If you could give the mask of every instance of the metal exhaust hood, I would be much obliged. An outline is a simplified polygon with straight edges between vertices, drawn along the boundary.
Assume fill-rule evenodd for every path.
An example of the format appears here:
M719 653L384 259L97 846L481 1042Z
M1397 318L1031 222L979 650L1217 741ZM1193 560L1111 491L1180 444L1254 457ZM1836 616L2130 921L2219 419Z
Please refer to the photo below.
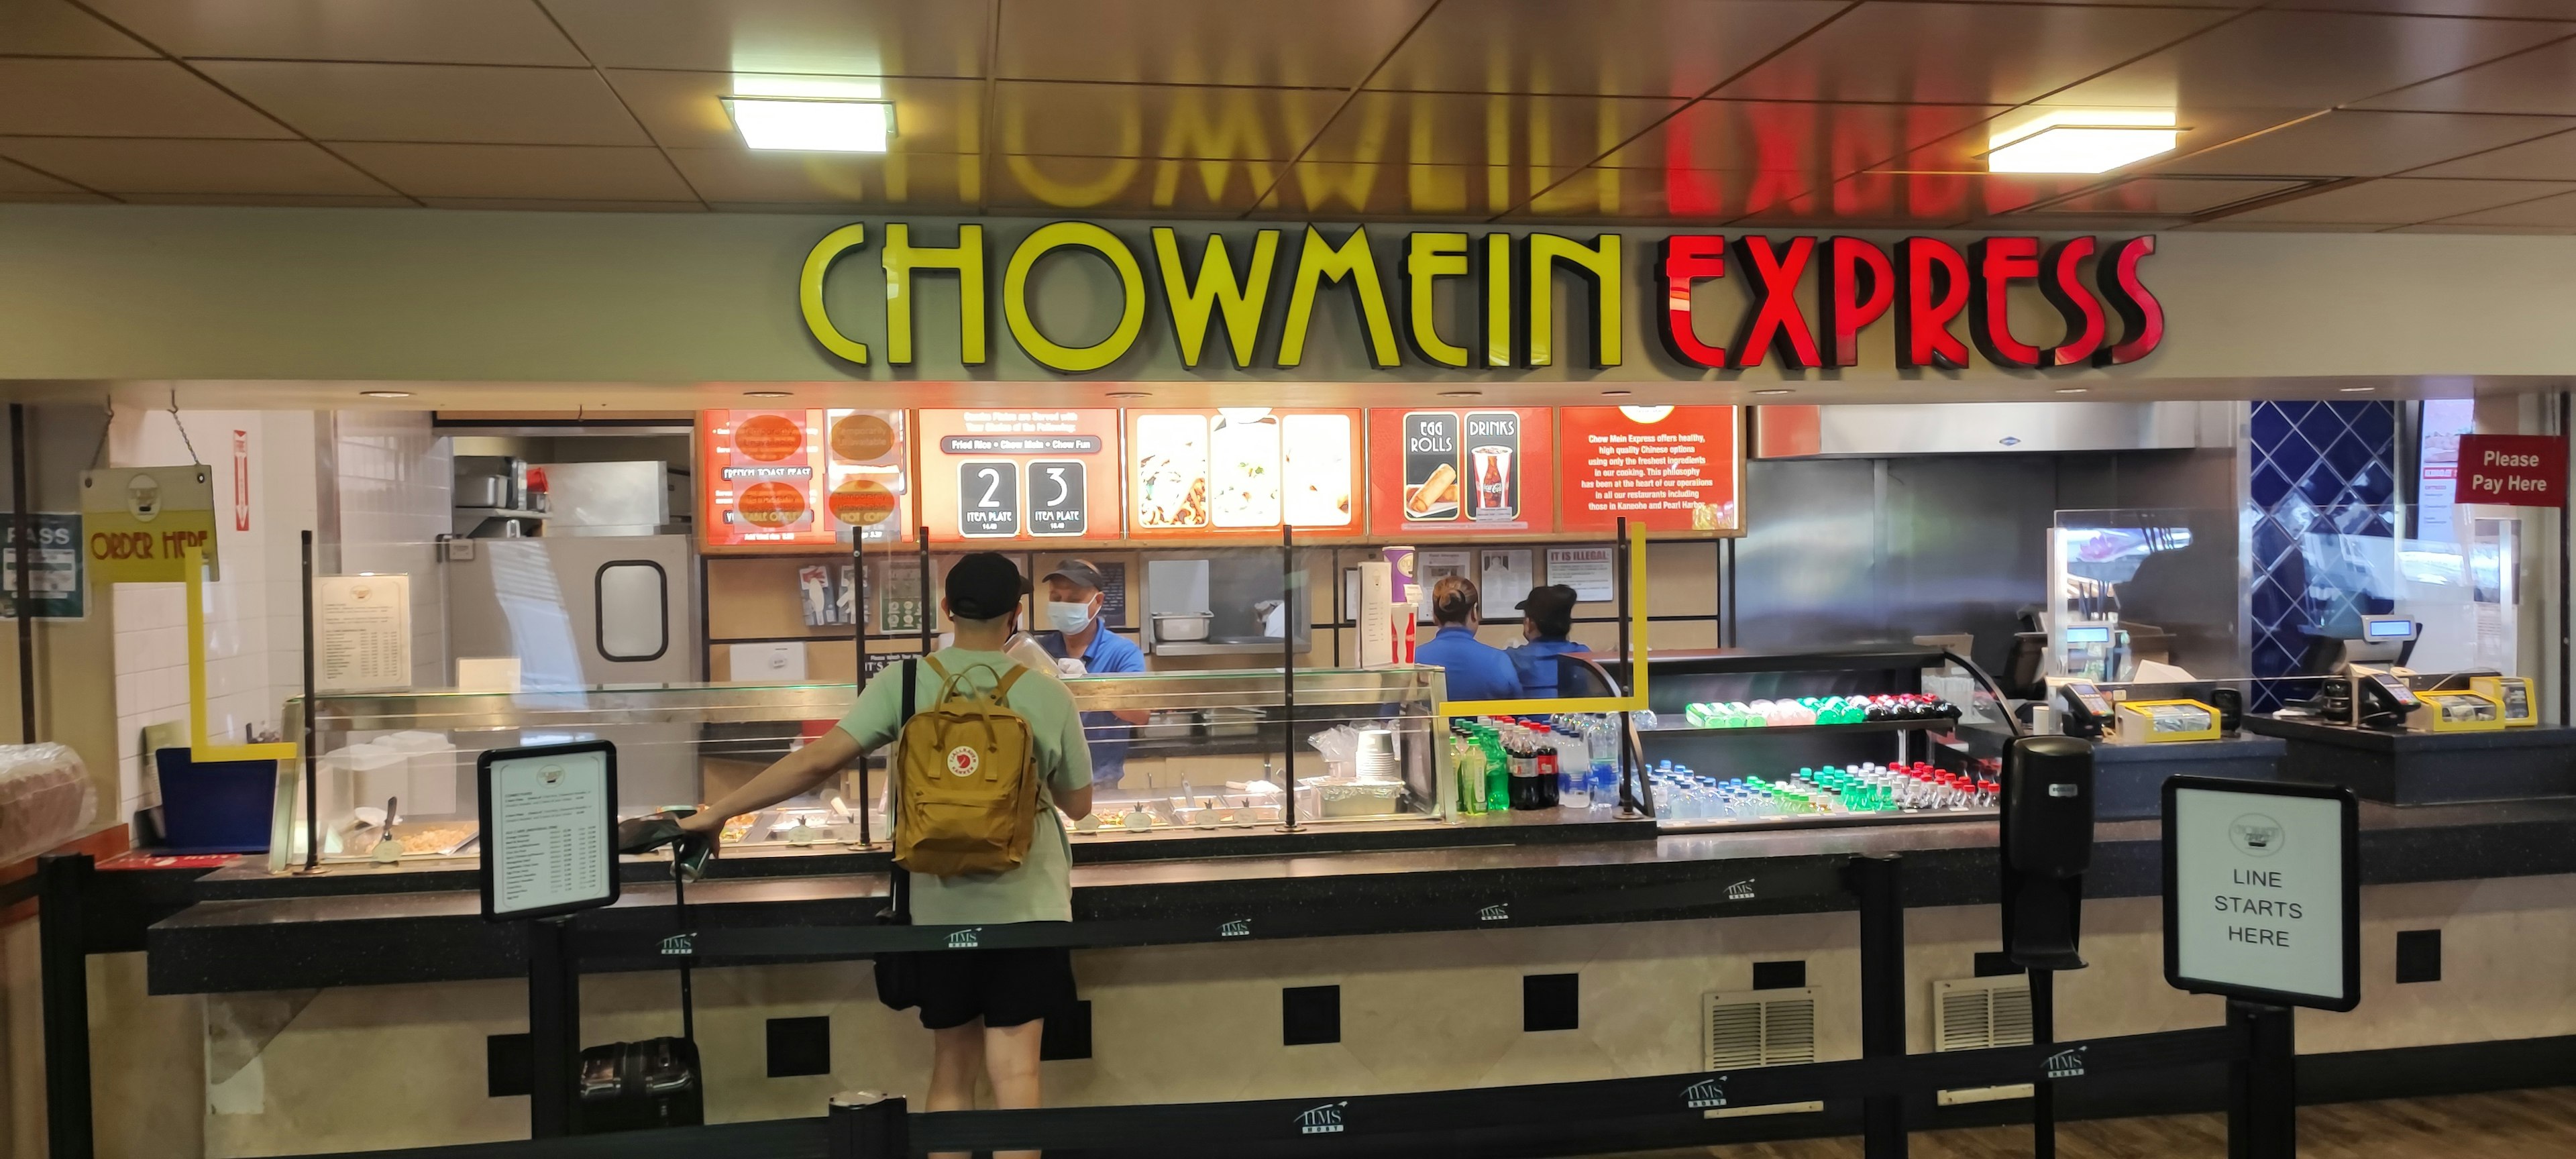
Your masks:
M2220 448L2232 446L2240 404L2225 402L2088 402L1755 406L1754 443L1756 458L1804 458Z

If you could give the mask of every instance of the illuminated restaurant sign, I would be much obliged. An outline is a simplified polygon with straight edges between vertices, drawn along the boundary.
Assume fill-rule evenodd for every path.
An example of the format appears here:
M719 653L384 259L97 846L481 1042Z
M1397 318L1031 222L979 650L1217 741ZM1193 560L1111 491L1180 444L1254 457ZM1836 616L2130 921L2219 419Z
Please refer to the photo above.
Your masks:
M806 329L830 353L851 364L914 365L921 322L916 282L930 273L956 280L958 358L969 367L991 362L993 297L1012 340L1036 364L1067 375L1097 372L1129 354L1150 329L1169 336L1182 366L1293 369L1307 361L1319 310L1352 310L1367 363L1382 370L1409 366L1460 371L1555 366L1574 353L1557 349L1558 320L1587 365L1601 370L1626 365L1632 260L1652 263L1655 332L1679 372L1756 367L1771 359L1788 368L1858 366L1860 333L1874 324L1892 326L1898 367L1963 369L1971 344L1994 365L2024 369L2136 363L2162 344L2165 312L2138 272L2157 245L2151 234L2111 242L2085 235L2046 244L2034 236L1989 236L1964 245L1920 235L1885 246L1865 238L1672 233L1632 247L1622 234L1409 232L1385 245L1363 225L1333 237L1314 227L1183 237L1175 227L1154 226L1142 246L1099 224L1063 220L1035 227L1003 254L979 224L960 224L938 245L905 223L847 225L829 233L807 253L798 286ZM1033 308L1041 271L1059 257L1105 264L1117 303L1105 334L1078 336L1046 330ZM872 248L883 275L885 307L876 349L825 308L824 281L836 262ZM1702 319L1692 312L1695 284L1733 278L1752 303L1732 319ZM1812 317L1799 296L1810 281L1816 288ZM1444 288L1455 288L1455 310L1443 311Z

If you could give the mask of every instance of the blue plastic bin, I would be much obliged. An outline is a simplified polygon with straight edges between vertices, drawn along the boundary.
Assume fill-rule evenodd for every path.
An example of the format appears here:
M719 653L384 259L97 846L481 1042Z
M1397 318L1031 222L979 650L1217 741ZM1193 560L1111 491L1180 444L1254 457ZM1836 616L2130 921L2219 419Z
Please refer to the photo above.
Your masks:
M189 748L158 749L155 753L162 805L162 827L168 853L263 853L269 848L276 777L275 760L255 760L194 763Z

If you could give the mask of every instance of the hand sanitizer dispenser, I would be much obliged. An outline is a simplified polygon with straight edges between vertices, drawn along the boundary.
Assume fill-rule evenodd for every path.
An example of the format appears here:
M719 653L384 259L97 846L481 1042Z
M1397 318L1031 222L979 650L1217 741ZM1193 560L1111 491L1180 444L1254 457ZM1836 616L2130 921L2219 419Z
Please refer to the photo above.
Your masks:
M2083 882L2093 845L2094 751L2089 742L2064 735L2016 737L2005 749L2001 825L2004 944L2015 964L2038 970L2080 969L2086 965L2078 953Z

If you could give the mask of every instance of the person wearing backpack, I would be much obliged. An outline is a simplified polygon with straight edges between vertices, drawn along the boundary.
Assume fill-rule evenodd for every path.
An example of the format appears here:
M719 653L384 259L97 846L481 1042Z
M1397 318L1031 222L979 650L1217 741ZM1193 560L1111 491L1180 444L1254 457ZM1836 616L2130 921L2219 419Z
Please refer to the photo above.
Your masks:
M751 813L812 790L867 752L894 745L897 862L911 871L911 920L918 925L967 926L1070 921L1070 849L1058 811L1078 817L1091 812L1091 771L1080 718L1069 690L1050 673L1032 672L1005 653L1026 587L1015 563L989 551L965 556L947 572L941 605L954 624L953 643L917 663L891 666L866 682L853 709L832 729L772 765L740 788L679 823L683 832L710 837L732 816ZM1042 1021L1075 1001L1069 949L1039 948L941 950L920 955L917 984L920 1020L935 1036L928 1111L972 1109L977 1077L988 1079L1000 1109L1038 1107ZM912 697L904 696L902 673L916 673Z

